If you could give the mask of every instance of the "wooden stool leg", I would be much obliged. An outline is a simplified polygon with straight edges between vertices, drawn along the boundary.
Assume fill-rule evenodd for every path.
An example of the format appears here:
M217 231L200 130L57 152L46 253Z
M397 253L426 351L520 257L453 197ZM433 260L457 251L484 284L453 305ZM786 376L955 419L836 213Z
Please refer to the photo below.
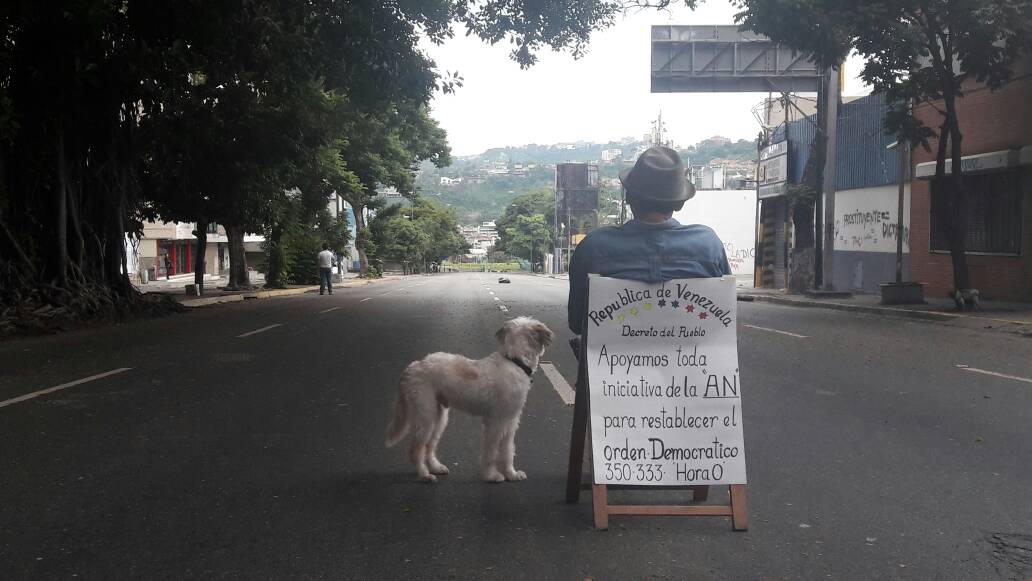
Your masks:
M603 484L596 484L592 486L592 499L594 520L595 530L608 530L609 513L608 506L607 486Z
M578 377L575 399L573 424L571 436L566 495L566 503L578 503L581 485L588 415L587 404L587 396L583 394L581 378Z
M710 487L706 485L702 485L700 486L691 486L690 488L693 493L693 502L703 502L708 499L709 489Z
M732 522L733 530L738 531L744 531L748 530L748 509L747 502L746 485L730 485L730 502L732 510Z

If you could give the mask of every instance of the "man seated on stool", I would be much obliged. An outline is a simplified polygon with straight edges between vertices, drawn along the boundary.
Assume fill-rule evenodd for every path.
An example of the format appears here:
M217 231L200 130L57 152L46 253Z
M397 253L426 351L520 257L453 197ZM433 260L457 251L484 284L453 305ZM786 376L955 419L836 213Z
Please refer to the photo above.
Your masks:
M718 277L732 274L722 242L711 228L703 225L683 225L671 217L695 194L694 186L687 181L685 167L677 152L667 147L657 146L648 149L640 156L633 167L621 173L620 177L634 218L620 226L603 227L588 234L578 245L571 259L569 270L568 326L575 334L581 334L585 307L589 272L614 278L656 283L673 279Z

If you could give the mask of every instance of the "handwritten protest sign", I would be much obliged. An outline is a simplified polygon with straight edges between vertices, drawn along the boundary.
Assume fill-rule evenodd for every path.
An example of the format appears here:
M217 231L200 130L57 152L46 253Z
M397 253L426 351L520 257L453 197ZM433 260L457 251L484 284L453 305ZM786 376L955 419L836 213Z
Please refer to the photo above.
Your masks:
M689 486L746 483L746 475L737 346L737 307L734 277L675 280L656 285L590 275L587 326L587 364L595 484Z

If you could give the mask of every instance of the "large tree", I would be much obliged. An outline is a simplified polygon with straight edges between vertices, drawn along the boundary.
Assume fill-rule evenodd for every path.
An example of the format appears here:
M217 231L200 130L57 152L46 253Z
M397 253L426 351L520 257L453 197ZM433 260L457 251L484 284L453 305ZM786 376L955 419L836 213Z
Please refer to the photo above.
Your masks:
M517 216L515 223L504 231L507 238L506 252L513 256L527 259L533 272L536 264L543 263L544 253L548 248L552 230L546 222L543 214Z
M546 244L551 246L554 236L553 228L555 220L555 193L547 189L539 189L518 195L495 223L499 237L494 246L495 250L510 252L515 255L519 255L519 248L510 249L510 245L513 241L513 235L521 230L514 229L520 216L542 215L544 223L549 230Z
M899 135L904 143L929 145L929 138L935 139L936 167L933 188L944 203L936 205L934 218L947 236L953 265L954 289L971 288L966 259L968 200L962 176L962 134L957 102L967 91L983 86L994 91L1011 79L1014 60L1028 49L1032 34L1032 0L878 0L859 2L844 0L734 0L744 10L737 16L743 25L801 52L825 68L836 67L854 49L866 62L859 76L877 92L884 93L895 108L886 118L885 131ZM915 107L930 107L939 114L937 123L928 128L914 112ZM950 159L950 174L946 172L946 161Z
M356 177L365 156L391 156L395 138L415 160L443 155L443 134L421 132L431 125L411 122L437 89L451 90L460 82L456 73L443 71L418 47L421 37L440 43L458 29L492 42L510 41L514 60L529 67L542 47L582 53L592 30L610 25L621 4L605 0L543 2L518 0L280 1L268 0L7 0L0 9L0 302L21 308L27 298L60 307L88 295L75 308L86 313L139 300L128 279L124 236L139 229L144 216L201 223L197 233L203 236L205 222L221 221L231 234L235 283L247 284L241 242L244 230L261 231L277 220L276 206L307 156L341 138L371 145L336 148ZM360 131L322 136L322 127L293 123L312 100L313 87L347 101L346 122ZM341 179L342 194L361 188L369 199L378 186L406 182L400 171L368 171L360 182ZM379 126L390 139L381 143L361 131Z
M406 197L413 198L417 195L414 186L414 173L420 161L429 160L440 167L450 164L450 153L444 132L428 114L426 107L398 107L375 113L358 112L350 117L345 139L342 143L341 157L358 179L357 186L338 191L350 204L355 214L357 231L356 246L359 256L361 276L366 276L368 269L367 245L368 235L365 213L366 209L375 209L384 202L377 194L382 187L392 187Z

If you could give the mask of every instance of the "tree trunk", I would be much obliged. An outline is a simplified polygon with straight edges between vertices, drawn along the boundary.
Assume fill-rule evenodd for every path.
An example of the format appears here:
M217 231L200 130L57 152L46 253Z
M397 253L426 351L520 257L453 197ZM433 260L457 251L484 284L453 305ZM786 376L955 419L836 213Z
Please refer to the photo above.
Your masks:
M284 274L285 276L285 258L282 246L282 239L283 235L282 228L277 225L271 228L268 243L268 266L266 274L266 287L283 288L285 285Z
M368 274L368 261L365 249L366 234L365 230L366 226L363 213L363 208L357 205L353 202L349 201L354 212L356 224L356 247L358 255L360 268L360 277L365 278Z
M123 180L118 191L118 201L115 205L115 213L105 234L104 254L102 255L103 265L107 284L109 289L124 297L131 296L131 284L128 277L125 244L126 229L125 224L126 204L125 189L127 185Z
M35 268L32 262L25 253L18 240L9 228L2 218L0 218L0 233L3 237L0 241L0 255L6 254L18 259L15 267L19 266L23 276L28 277L32 276L35 272ZM9 251L4 252L4 243L9 247Z
M951 90L943 95L947 112L947 122L950 128L951 168L949 195L952 199L950 210L952 225L948 235L953 270L954 286L955 290L970 289L971 287L966 257L966 246L968 230L968 196L963 184L962 157L962 140L955 105L955 96Z
M204 289L204 279L206 271L206 263L205 259L206 255L207 237L207 222L204 216L200 216L196 226L195 235L197 240L195 254L194 264L195 274L194 283L197 287L198 293L203 295Z
M67 288L68 257L67 244L67 224L68 220L67 209L67 168L64 147L64 140L63 129L59 128L57 138L55 150L58 176L58 183L54 192L55 211L54 220L55 229L54 233L52 266L53 270L52 276L58 287Z
M81 223L81 219L77 197L72 195L72 191L69 187L66 191L68 197L67 204L67 210L70 224L72 228L73 239L69 253L69 260L81 269L84 267L85 239L82 232Z
M246 256L243 244L244 232L243 228L238 226L226 226L229 249L229 253L230 265L228 290L246 290L251 288L247 269Z

